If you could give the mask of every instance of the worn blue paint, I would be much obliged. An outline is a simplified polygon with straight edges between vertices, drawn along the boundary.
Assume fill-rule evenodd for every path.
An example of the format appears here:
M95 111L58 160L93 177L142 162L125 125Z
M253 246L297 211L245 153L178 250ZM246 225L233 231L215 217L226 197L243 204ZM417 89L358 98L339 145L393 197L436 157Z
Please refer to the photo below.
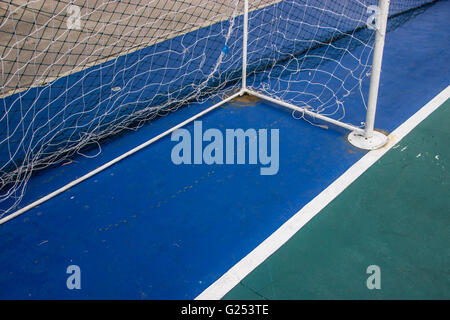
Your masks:
M342 132L338 130L326 130L293 119L288 112L259 103L249 107L229 105L202 118L204 128L280 128L280 170L276 176L259 176L259 165L212 166L203 165L175 166L170 160L170 152L175 143L166 138L66 192L0 227L0 298L43 299L57 298L68 299L110 298L137 299L141 298L192 299L255 247L361 157L365 153L348 145ZM448 84L449 64L448 19L449 5L447 0L432 7L418 18L389 34L385 53L377 127L391 131L414 113ZM77 162L40 173L31 180L23 203L30 202L137 145L206 106L194 105L153 122L137 131L119 137L103 145L101 156L93 159L75 158ZM82 273L82 291L71 291L66 288L66 267L72 264L80 265ZM359 103L356 94L354 100L349 96L348 106ZM348 116L358 119L363 115L359 112Z

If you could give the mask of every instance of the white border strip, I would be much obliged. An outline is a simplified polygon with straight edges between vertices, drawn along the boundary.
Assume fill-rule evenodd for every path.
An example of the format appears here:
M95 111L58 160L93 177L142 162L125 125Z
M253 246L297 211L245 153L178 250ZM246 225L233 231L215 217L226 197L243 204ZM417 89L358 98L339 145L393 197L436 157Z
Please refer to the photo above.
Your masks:
M389 136L389 141L384 147L369 152L298 212L252 251L229 270L215 282L199 295L195 300L213 300L220 299L224 296L251 272L276 251L329 203L335 198L388 151L399 142L412 130L440 106L446 102L450 97L450 86L449 86L439 94L417 112L393 132Z

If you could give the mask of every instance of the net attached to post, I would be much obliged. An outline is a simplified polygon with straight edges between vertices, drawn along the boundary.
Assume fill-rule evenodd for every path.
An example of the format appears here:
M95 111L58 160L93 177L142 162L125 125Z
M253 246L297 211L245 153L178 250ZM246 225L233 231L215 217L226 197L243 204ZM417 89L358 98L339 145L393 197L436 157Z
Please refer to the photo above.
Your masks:
M136 0L106 1L0 0L0 69L0 218L18 208L32 172L54 165L58 165L102 140L128 129L137 129L148 121L193 102L212 104L241 88L244 0L215 1L193 0ZM285 0L250 0L248 44L248 83L251 88L269 95L339 119L345 118L345 97L353 93L362 94L362 82L369 77L374 32L366 26L372 12L370 8L377 1ZM395 17L433 1L405 0L392 0L390 17Z
M294 0L286 0L250 13L249 23L248 72L250 77L247 81L249 88L269 96L337 120L348 122L355 126L363 127L369 81L371 74L372 56L377 24L378 0L349 0L345 1L313 0L298 1ZM420 12L419 8L434 1L406 0L391 0L389 15L388 30L393 30ZM359 104L348 106L348 96L354 101L353 95L360 95ZM293 112L294 117L305 118L300 112Z

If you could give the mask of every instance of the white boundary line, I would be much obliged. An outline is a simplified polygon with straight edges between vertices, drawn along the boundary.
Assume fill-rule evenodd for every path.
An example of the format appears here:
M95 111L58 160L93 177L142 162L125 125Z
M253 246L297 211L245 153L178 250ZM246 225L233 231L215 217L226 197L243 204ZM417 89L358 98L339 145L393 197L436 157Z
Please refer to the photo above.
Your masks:
M336 180L286 222L277 230L240 261L198 296L195 300L213 300L220 299L224 296L251 272L277 250L318 213L361 175L395 145L399 142L412 130L448 99L450 98L450 86L449 86L439 94L394 131L389 136L389 141L384 147L369 152L358 161Z

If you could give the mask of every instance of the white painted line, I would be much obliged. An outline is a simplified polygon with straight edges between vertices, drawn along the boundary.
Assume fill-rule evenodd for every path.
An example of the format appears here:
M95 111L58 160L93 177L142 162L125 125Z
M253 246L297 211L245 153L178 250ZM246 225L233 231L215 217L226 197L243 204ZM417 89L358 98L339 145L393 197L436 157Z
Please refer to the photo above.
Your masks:
M387 152L450 97L450 86L449 86L423 107L405 122L389 135L389 141L384 147L369 152L323 191L286 222L277 230L246 256L235 265L197 297L196 300L213 300L220 299L232 289L252 271L276 251L329 203L335 198Z

